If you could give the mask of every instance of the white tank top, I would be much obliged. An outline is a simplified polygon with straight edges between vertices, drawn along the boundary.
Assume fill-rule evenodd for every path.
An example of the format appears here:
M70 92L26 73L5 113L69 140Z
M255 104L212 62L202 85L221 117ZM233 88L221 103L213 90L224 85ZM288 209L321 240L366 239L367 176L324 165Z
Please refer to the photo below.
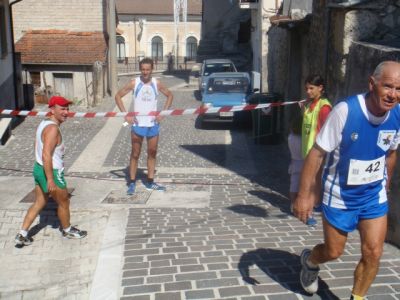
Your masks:
M133 94L134 111L144 115L153 111L157 111L157 94L158 96L157 82L155 78L152 78L150 82L145 84L141 80L139 76L135 80L135 86ZM138 122L137 126L147 127L151 127L155 125L155 116L137 116L136 118Z
M41 165L43 166L43 161L42 157L43 153L43 147L42 134L45 127L52 124L57 125L59 131L59 128L57 124L53 121L48 119L44 119L39 125L36 132L35 150L35 154L36 162ZM61 144L57 145L54 151L52 159L53 169L57 169L61 170L64 169L64 164L63 159L65 151L65 147L63 142L62 135L61 138ZM61 131L60 130L60 135L61 135Z

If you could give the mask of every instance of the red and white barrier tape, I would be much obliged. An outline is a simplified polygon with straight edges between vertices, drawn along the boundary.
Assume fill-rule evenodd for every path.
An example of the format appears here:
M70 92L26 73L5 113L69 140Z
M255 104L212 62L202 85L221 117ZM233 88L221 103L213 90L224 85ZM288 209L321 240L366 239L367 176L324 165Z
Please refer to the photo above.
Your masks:
M248 111L258 109L263 109L271 107L281 106L295 104L305 101L303 100L299 101L283 102L268 103L262 104L252 104L236 106L210 107L203 107L188 109L178 109L157 111L153 111L144 115L139 112L69 112L67 117L95 118L100 117L114 117L137 116L171 116L188 115L207 114L214 113L225 112ZM40 116L45 117L50 115L50 112L46 111L42 112L36 111L14 110L4 109L0 109L0 115L23 116Z

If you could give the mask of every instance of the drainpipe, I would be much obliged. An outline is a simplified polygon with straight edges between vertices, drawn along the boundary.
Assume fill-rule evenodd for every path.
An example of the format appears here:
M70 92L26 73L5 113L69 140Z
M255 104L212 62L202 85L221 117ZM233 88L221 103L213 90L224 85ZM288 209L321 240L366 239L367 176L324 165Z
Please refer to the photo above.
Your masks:
M111 97L114 97L117 91L117 68L116 33L116 17L115 0L109 0L109 6L108 10L109 18L109 23L108 30L109 38L108 42L110 67L110 77L111 93Z
M9 14L11 26L11 39L12 53L13 69L14 85L14 89L15 109L19 109L19 105L17 97L18 95L18 89L16 84L17 82L16 65L15 52L14 35L14 31L13 26L14 28L12 13L12 6L24 0L16 0L10 3L9 4Z

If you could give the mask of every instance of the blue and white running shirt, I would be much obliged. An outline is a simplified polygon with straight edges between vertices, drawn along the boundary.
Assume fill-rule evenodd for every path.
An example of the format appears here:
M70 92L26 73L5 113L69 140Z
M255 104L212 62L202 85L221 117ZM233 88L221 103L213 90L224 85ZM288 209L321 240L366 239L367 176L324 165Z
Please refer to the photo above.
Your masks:
M133 93L134 100L133 98L134 111L143 114L147 114L153 111L157 111L157 99L158 93L157 82L155 78L152 78L150 82L145 84L141 80L139 76L135 80L135 87ZM155 116L137 116L136 118L138 122L137 126L147 127L151 127L155 125Z
M323 204L341 209L362 207L366 203L371 204L371 200L381 204L387 201L385 186L387 177L386 170L386 156L390 150L396 150L399 142L400 114L400 109L398 105L381 117L374 116L366 109L365 94L350 97L336 105L333 109L316 139L317 145L327 152L322 181L323 187Z

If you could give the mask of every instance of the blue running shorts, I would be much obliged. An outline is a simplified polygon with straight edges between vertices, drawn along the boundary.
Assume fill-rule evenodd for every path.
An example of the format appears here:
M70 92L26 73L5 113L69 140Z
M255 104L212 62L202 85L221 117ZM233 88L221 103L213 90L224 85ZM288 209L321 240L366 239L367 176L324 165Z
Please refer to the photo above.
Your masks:
M132 125L131 131L137 135L143 137L151 137L158 136L159 134L159 124L155 124L154 126L149 127L145 127L134 125Z
M362 207L358 208L350 209L345 209L335 208L322 204L322 209L325 219L334 227L345 232L349 232L354 231L357 227L360 220L367 219L373 219L381 217L387 214L388 210L388 201L380 204L379 203L375 203L371 205L366 205Z

